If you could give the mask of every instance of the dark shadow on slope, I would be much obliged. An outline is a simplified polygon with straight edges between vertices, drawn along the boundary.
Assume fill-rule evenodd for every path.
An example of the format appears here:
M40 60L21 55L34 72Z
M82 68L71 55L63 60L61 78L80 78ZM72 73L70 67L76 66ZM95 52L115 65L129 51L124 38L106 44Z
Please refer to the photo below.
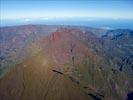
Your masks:
M89 97L90 96L95 100L102 100L102 99L94 95L95 94L88 93Z
M59 71L55 70L52 70L52 71L57 73L63 75L63 73Z
M131 92L127 94L127 100L133 100L133 92Z
M77 84L80 84L80 82L71 76L69 76L69 79L73 82Z

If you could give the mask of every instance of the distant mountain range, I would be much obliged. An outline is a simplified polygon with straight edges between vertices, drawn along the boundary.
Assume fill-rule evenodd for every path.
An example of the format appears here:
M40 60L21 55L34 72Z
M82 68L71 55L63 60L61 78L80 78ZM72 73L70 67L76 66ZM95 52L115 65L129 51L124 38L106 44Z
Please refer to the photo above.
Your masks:
M133 30L129 29L114 29L96 28L80 26L58 25L22 25L24 26L1 27L0 30L0 94L0 100L131 100L133 93Z
M78 17L62 18L57 18L55 17L51 18L46 17L42 18L28 18L12 19L1 19L0 22L1 22L0 25L1 27L6 26L24 25L32 24L41 25L39 24L45 25L43 24L48 25L70 25L81 26L94 27L106 29L132 29L133 31L133 19L121 19L105 18L99 18L83 17Z

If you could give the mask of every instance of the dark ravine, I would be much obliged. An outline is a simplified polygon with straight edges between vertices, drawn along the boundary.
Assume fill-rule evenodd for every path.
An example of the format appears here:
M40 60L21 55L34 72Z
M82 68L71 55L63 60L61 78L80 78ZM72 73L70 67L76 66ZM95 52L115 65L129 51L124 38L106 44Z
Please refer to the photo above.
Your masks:
M133 62L128 61L131 59L133 59L133 55L129 55L131 56L126 57L122 60L122 64L120 65L120 69L118 70L122 71L124 66L130 64L131 68L132 71L133 69Z

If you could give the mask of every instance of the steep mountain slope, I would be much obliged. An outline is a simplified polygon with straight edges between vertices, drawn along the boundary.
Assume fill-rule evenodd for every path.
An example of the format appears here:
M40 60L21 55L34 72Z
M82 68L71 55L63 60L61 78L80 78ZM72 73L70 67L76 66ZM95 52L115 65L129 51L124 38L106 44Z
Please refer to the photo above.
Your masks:
M44 26L38 25L39 26L33 25L25 25L23 26L6 27L1 27L0 30L0 52L1 50L0 57L0 66L1 64L0 71L0 77L3 76L4 73L2 72L7 72L9 68L10 67L21 62L24 58L29 56L31 55L29 51L30 47L29 49L30 45L31 45L36 41L42 37L43 37L51 33L52 32L56 31L57 27L60 27L58 26L52 26L42 25Z
M0 80L0 99L3 100L31 100L29 99L36 100L68 100L68 99L72 100L77 99L81 100L88 99L88 97L84 94L83 90L71 81L67 76L63 75L57 73L52 71L51 61L50 63L50 60L47 64L47 58L44 57L46 57L45 54L39 53L38 55L32 58L28 59L22 63L17 65L13 69L10 73L6 75L4 79ZM50 64L48 64L49 62Z
M108 53L107 55L112 59L115 64L116 62L116 68L120 70L120 71L124 71L129 74L133 75L133 31L129 30L123 30L117 29L119 30L112 30L107 32L106 35L103 36L104 41L105 40L104 44L105 42L104 46L105 45L104 47Z
M115 39L110 38L110 32L111 31L102 31L104 35L99 36L95 33L94 29L92 30L85 28L81 27L59 26L49 26L48 30L54 30L47 33L44 29L48 27L44 26L21 26L27 29L24 33L31 31L31 35L26 36L24 44L20 45L21 48L25 48L21 51L27 52L25 57L22 53L16 53L15 52L16 58L23 57L18 64L10 64L13 66L9 72L0 79L0 99L5 100L31 100L29 99L36 100L76 100L74 99L81 100L125 100L130 92L133 91L133 80L132 73L133 75L132 66L132 55L133 51L132 44L133 43L132 38L132 32L126 39L127 35L123 35L119 36L116 32L120 33L124 31L114 30L111 34L114 33ZM17 33L22 30L18 29ZM17 44L15 48L19 48ZM22 54L22 55L17 56L18 54ZM32 33L36 32L36 35ZM2 60L5 61L5 59ZM5 65L5 63L2 64Z

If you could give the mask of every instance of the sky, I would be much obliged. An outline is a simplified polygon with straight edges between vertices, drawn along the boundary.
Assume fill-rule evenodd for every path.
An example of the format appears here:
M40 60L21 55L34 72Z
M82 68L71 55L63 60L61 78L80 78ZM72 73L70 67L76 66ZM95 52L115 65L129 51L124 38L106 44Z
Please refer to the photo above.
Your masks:
M31 19L43 18L47 20L47 19L52 18L70 18L79 17L98 18L103 18L122 19L133 19L133 0L0 0L0 20L11 19L26 19L27 21Z

